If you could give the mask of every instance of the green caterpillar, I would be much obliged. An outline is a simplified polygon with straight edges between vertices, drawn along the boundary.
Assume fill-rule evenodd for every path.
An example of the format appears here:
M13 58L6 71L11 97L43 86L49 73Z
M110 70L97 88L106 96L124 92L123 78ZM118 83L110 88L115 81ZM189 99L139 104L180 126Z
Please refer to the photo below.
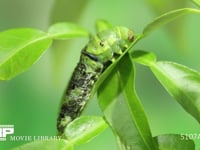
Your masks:
M68 124L70 122L79 116L84 108L87 102L90 98L92 89L94 85L100 76L108 66L118 58L128 47L132 43L134 39L134 34L130 29L123 27L114 27L114 28L102 31L92 38L89 42L81 52L80 60L75 69L72 76L67 88L65 95L62 102L59 115L57 121L57 127L58 131L62 134L65 128Z

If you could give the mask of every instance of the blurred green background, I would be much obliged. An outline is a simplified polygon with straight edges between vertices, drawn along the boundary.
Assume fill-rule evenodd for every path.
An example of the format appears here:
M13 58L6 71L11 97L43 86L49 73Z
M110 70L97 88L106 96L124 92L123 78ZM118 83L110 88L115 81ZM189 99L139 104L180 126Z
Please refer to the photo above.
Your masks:
M67 41L56 41L50 49L41 57L39 61L28 70L10 81L0 81L0 124L15 124L15 135L56 135L56 121L59 103L67 83L74 68L79 59L80 52L83 47L87 43L87 39L75 39ZM50 24L62 21L68 21L78 23L94 34L94 24L97 19L106 19L114 25L121 25L126 26L132 29L137 33L141 33L144 26L154 18L170 10L185 7L196 7L191 1L185 0L170 0L166 1L154 0L117 0L113 1L103 0L41 0L13 0L0 0L0 31L18 27L25 27L38 28L45 31ZM153 135L168 133L188 134L193 133L200 134L200 125L178 105L175 100L170 97L165 90L154 77L148 68L138 65L137 64L136 87L138 94L141 99L145 109ZM157 56L159 60L165 60L174 61L185 65L200 71L200 65L199 61L200 51L199 37L200 33L200 16L196 15L187 15L155 31L155 32L138 43L135 48L154 52ZM117 148L113 133L108 129L89 143L74 148L77 150L87 150L91 149L100 150L115 150ZM85 114L94 115L101 115L96 98L87 107ZM18 146L27 142L0 142L0 150L6 150ZM200 140L196 139L197 148L200 148Z

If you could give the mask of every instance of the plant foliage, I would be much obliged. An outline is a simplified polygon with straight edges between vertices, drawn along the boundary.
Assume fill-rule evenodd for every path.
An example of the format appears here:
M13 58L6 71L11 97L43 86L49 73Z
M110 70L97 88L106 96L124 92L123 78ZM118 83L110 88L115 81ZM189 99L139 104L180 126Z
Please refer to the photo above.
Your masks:
M135 44L155 30L178 17L189 13L200 14L199 9L187 8L183 8L181 9L175 10L162 15L151 22L144 28L143 33L136 35L135 39L131 46L126 50L124 54L107 69L100 78L93 91L93 96L97 91L100 108L101 108L105 118L88 116L78 118L70 124L65 130L65 135L67 139L59 141L54 141L36 142L30 143L15 149L15 150L48 149L49 147L61 150L73 150L73 145L85 143L90 140L105 129L109 125L116 137L118 143L119 149L124 150L195 150L194 142L191 140L186 141L181 139L180 135L171 134L165 135L152 136L151 132L145 112L135 89L135 63L139 63L148 67L166 90L183 108L200 123L200 73L185 66L172 62L156 60L156 55L152 53L144 51L137 51L133 48ZM0 32L0 80L8 80L25 71L33 65L50 46L53 40L65 40L71 38L88 37L89 32L83 28L75 24L69 23L57 23L49 27L48 32L41 31L36 29L24 28L7 30L7 31ZM112 27L112 24L102 20L96 24L97 31L101 31ZM199 7L199 0L194 1Z

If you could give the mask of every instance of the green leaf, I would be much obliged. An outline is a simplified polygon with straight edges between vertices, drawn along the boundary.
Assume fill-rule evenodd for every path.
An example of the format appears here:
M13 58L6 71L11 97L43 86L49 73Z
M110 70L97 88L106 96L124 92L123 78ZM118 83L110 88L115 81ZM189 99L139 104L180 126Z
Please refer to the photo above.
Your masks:
M104 113L105 118L117 136L120 140L121 144L119 147L126 147L126 149L136 150L138 149L153 150L157 150L154 146L154 142L151 134L147 119L142 106L136 94L135 89L133 84L134 82L134 78L135 74L133 65L127 53L117 65L111 73L101 85L98 91L98 97L100 106Z
M156 140L158 144L159 150L195 150L195 145L193 141L186 138L182 135L168 134L166 135L160 135L156 137L155 136L155 140Z
M135 35L135 37L133 43L130 44L132 45L128 46L130 47L126 49L124 53L120 55L120 57L111 64L102 74L95 85L91 93L91 97L95 94L97 90L102 83L109 75L116 65L124 56L128 51L130 51L131 48L140 40L142 36L140 35Z
M97 20L96 25L96 31L98 32L102 32L100 31L106 30L112 28L112 26L108 21L104 20Z
M199 7L200 7L200 0L191 0Z
M139 63L147 66L151 66L151 64L156 62L156 58L155 54L152 54L154 53L138 50L133 50L135 51L130 51L131 56L133 60Z
M200 14L200 10L191 8L184 8L180 9L174 10L164 14L159 17L155 19L146 26L143 31L143 35L146 36L153 31L163 25L167 24L167 23L172 21L176 19L176 18L184 15L189 13Z
M50 140L48 141L37 141L29 143L13 149L11 150L73 150L73 148L71 144L66 140L60 140L56 141Z
M15 76L24 71L32 65L42 54L50 45L52 40L48 38L47 34L39 30L31 29L11 29L13 30L9 30L2 32L0 32L0 80L6 80L10 79Z
M50 27L48 31L50 37L52 37L54 39L66 39L80 37L88 37L89 35L88 31L81 27L77 25L76 24L63 22L64 23L58 23L54 24L51 26Z
M154 14L157 16L161 14L163 14L169 11L170 10L174 10L179 8L183 8L188 6L188 0L168 0L164 1L158 0L146 0L147 2L148 7L150 7ZM168 24L165 28L166 31L169 36L170 36L172 42L173 40L176 45L181 51L185 51L187 46L181 42L185 40L184 32L185 30L185 26L186 16L184 16L180 19L177 19L175 23Z
M103 131L106 127L107 129L107 125L104 120L100 117L88 116L82 116L76 119L67 126L64 132L64 135L71 143L76 144L82 144L87 142Z
M177 100L179 104L181 104L183 108L200 122L200 74L197 72L193 70L182 65L171 62L165 62L159 61L161 62L157 62L153 65L151 65L151 69L155 75L161 83L172 96Z
M160 14L166 12L170 10L173 10L179 8L183 8L188 5L188 1L186 0L175 0L177 1L171 0L164 1L156 0L145 0L147 1L147 5L152 9L155 14Z

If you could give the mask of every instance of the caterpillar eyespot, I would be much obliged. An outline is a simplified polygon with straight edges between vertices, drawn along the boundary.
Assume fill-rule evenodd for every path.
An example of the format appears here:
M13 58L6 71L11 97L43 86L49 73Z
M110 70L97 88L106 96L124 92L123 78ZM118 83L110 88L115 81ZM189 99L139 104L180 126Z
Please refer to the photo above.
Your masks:
M102 48L104 46L104 42L102 41L99 43Z
M73 120L79 116L86 105L91 96L91 92L96 82L100 76L106 69L111 64L119 57L134 40L134 36L133 32L129 29L124 27L115 27L108 30L104 30L92 38L90 40L86 46L81 53L80 59L73 73L70 81L66 90L65 96L62 101L59 115L57 121L57 128L60 134L63 134L65 127Z

